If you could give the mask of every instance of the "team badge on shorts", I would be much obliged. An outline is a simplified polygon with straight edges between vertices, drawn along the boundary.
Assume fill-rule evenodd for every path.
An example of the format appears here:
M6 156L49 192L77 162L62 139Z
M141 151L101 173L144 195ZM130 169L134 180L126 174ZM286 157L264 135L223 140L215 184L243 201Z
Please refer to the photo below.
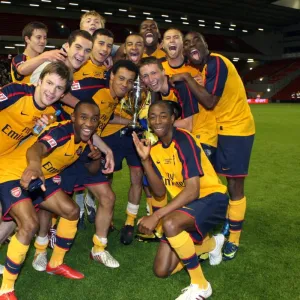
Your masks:
M20 187L16 187L11 190L11 195L14 197L19 198L20 197L22 192Z
M57 175L52 178L53 182L59 185L61 184L61 176Z
M77 150L76 152L78 156L79 155L81 154L83 149L81 145Z

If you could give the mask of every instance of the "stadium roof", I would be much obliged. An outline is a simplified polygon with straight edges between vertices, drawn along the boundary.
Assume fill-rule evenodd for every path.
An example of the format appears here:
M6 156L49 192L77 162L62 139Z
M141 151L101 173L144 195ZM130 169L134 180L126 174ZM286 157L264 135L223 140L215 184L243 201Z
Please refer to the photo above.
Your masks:
M117 22L118 18L123 24L125 19L130 19L129 24L136 20L137 23L146 18L152 18L161 25L165 24L168 26L181 26L197 27L202 23L207 29L216 27L221 30L228 30L231 26L237 33L243 30L254 31L260 28L266 30L280 30L287 26L299 23L300 17L300 11L297 7L298 0L282 0L278 1L262 0L211 0L207 1L199 0L150 0L146 1L134 0L120 0L116 1L100 0L32 0L28 1L20 0L8 0L6 1L0 1L0 10L4 12L23 13L33 14L32 12L42 15L51 15L56 14L57 18L63 15L64 18L78 18L82 11L94 9L107 17L108 21ZM10 4L5 4L5 2L10 2ZM58 7L62 8L59 12Z

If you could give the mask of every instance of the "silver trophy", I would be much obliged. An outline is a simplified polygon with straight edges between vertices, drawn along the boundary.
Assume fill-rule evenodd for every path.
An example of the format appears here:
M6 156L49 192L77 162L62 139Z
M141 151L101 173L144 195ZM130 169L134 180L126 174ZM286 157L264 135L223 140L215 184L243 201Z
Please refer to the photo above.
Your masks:
M123 98L121 102L121 110L124 110L128 114L132 116L132 120L121 132L122 135L126 134L127 135L131 135L133 131L139 133L144 131L144 128L140 125L138 121L140 112L142 111L145 106L147 102L151 96L149 92L144 85L143 85L138 77L133 86L132 90L128 93L127 97Z

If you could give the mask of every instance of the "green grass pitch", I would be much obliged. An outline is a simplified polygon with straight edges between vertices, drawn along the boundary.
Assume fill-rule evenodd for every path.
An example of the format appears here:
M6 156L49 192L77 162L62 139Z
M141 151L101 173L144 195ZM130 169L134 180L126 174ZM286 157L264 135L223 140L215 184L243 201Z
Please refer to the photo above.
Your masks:
M261 299L300 299L299 271L300 263L300 216L300 192L299 152L300 146L300 105L292 104L251 105L255 119L257 132L253 151L249 177L246 181L247 211L239 253L235 260L211 268L206 261L202 266L207 279L211 282L213 289L212 299L224 300ZM66 257L66 263L83 272L86 278L81 281L74 281L37 272L30 266L34 249L30 250L16 285L16 293L20 300L54 300L77 299L91 300L98 299L115 300L119 299L138 300L158 299L167 300L175 299L183 288L189 284L189 278L185 270L167 279L160 279L153 276L152 265L157 245L156 243L147 244L135 242L129 246L120 245L118 232L114 232L109 235L109 250L120 262L120 268L112 270L89 260L89 252L92 246L93 225L87 224L87 229L78 233L73 247ZM114 187L117 197L114 221L116 227L120 228L124 223L129 181L127 166L123 171L116 174L114 180ZM2 263L5 257L6 246L3 246L0 252ZM145 202L143 198L139 216L145 213Z

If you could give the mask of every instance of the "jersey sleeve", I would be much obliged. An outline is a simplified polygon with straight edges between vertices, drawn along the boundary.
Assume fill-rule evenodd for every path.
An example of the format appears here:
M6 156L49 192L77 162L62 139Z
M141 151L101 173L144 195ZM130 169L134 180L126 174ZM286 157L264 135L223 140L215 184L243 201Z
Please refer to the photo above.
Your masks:
M197 100L190 90L186 82L176 82L175 84L175 88L174 92L180 105L182 109L182 113L181 118L183 119L191 116L199 112L198 102Z
M221 97L224 89L228 74L228 69L226 65L222 59L220 57L216 56L217 57L211 57L207 65L207 70L205 86L206 89L210 94Z
M12 105L25 96L32 95L34 94L34 90L35 88L33 86L23 85L15 83L12 83L0 88L0 110L2 110Z
M66 126L58 125L58 126L47 128L40 134L37 141L42 143L46 146L48 154L49 153L50 153L58 147L59 147L65 144L71 138L71 134L66 128Z
M184 131L177 130L179 137L174 140L175 146L176 151L177 149L178 156L182 164L182 175L185 180L196 176L200 177L204 175L201 165L200 156L200 149L195 142L191 135Z
M18 81L22 81L23 80L25 76L18 73L17 69L22 63L26 62L27 58L26 55L22 54L16 56L12 59L12 63L11 68L13 73L13 77Z

